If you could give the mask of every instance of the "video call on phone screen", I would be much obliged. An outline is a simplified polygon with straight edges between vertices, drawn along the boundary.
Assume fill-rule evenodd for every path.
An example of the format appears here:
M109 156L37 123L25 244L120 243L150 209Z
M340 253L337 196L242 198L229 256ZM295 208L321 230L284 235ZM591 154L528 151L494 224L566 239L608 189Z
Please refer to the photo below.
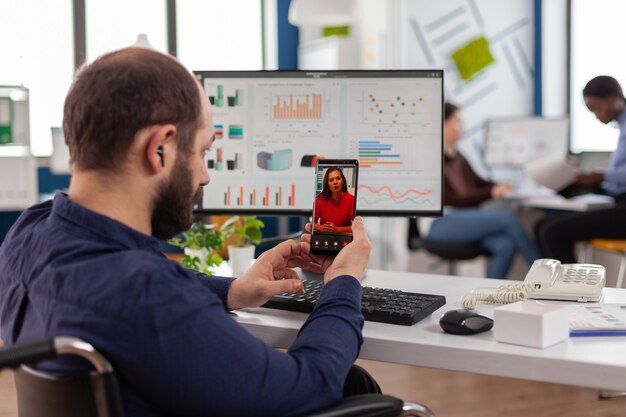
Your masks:
M313 253L335 253L352 241L352 232L351 225L356 213L358 165L356 161L322 161L318 162L316 169L315 191L313 212L312 249Z

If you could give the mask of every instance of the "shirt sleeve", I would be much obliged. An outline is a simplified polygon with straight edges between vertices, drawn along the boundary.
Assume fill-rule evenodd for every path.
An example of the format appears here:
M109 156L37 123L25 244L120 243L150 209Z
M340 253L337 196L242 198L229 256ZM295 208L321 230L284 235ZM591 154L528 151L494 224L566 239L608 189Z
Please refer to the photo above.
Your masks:
M618 170L610 171L612 170L608 170L604 172L604 178L606 182L615 183L613 184L618 184L623 187L624 186L626 186L626 170L622 171L616 171Z
M192 274L202 283L212 291L216 295L221 299L225 307L228 309L227 298L230 287L235 278L229 277L212 276L193 270L187 270Z
M461 192L455 189L452 185L453 177L451 179L452 173L446 172L444 180L445 189L444 192L444 204L453 207L475 207L486 201L491 200L491 189L495 184L482 178L476 174L467 160L462 155L458 155L459 160L461 160L461 171L453 175L464 175L466 184L473 184Z
M487 188L477 189L470 194L456 194L453 192L446 192L445 197L445 204L454 207L473 207L477 206L491 198L491 187Z
M610 168L604 171L604 181L610 184L610 189L622 190L626 188L626 138L622 139L620 135L621 141L612 158L611 164Z
M352 194L346 193L348 197L349 204L348 205L348 213L347 215L349 220L345 226L351 226L353 219L354 221L355 203L355 198Z
M179 277L176 285L166 285L158 291L165 298L156 303L139 307L134 318L135 326L131 343L142 347L140 357L130 357L127 364L118 368L122 371L121 380L129 384L160 413L182 415L276 416L281 415L295 415L331 404L341 399L344 380L351 365L357 356L362 339L363 316L360 311L361 285L354 277L343 276L336 278L324 287L320 299L287 352L280 352L251 335L225 311L220 301L205 284L187 282Z
M224 277L208 275L198 271L182 267L178 262L174 262L170 265L174 265L178 273L186 274L196 279L205 286L222 301L225 309L229 310L227 302L228 292L232 283L235 279L231 277Z
M626 189L626 121L622 120L625 116L621 115L617 118L620 120L620 132L617 146L611 158L610 167L604 171L604 178L605 186L610 192L619 194L624 192Z

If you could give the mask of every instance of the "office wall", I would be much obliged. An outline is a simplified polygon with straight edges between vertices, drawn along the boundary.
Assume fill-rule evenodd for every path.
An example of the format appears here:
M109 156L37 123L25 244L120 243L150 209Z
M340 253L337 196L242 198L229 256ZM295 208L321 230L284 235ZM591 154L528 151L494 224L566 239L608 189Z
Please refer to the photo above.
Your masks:
M405 11L399 24L404 27L404 65L409 68L432 67L444 68L446 100L454 102L462 108L466 131L464 138L459 146L479 173L486 173L482 161L483 122L488 118L498 117L525 116L533 113L533 92L536 72L534 60L534 2L530 0L449 0L437 3L426 0L405 1Z

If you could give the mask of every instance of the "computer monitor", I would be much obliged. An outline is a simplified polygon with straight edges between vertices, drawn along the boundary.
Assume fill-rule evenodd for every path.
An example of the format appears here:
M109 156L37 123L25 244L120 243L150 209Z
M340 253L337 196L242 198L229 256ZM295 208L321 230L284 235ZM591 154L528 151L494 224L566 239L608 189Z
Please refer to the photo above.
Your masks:
M552 119L539 117L521 117L523 118L500 119L486 120L484 151L485 163L491 167L505 166L514 168L521 167L528 162L540 159L545 156L555 156L560 155L564 157L568 154L569 124L567 118Z
M71 173L69 148L66 145L63 131L61 127L51 127L53 151L50 160L50 171L56 175L70 175Z
M238 213L311 215L315 183L315 162L319 159L358 159L360 164L357 210L358 214L384 216L440 215L442 211L443 181L443 70L403 70L399 71L279 71L233 72L193 71L212 105L215 142L205 158L211 181L197 211L217 214Z

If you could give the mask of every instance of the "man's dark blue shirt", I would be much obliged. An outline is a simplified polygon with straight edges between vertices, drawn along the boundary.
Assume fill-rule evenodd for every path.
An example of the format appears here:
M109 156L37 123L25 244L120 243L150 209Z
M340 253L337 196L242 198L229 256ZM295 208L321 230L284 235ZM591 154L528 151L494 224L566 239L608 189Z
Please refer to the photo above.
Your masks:
M186 269L162 255L158 240L74 203L65 194L56 194L55 198L26 210L12 228L0 249L0 335L7 345L55 336L75 336L90 342L111 361L120 379L126 411L129 416L183 415L272 416L289 415L330 404L341 399L343 382L360 346L363 318L360 312L361 284L351 276L338 277L325 286L315 311L311 314L287 353L277 351L251 335L228 315L226 304L231 278L211 277ZM71 373L76 363L47 362L43 367L50 372Z

